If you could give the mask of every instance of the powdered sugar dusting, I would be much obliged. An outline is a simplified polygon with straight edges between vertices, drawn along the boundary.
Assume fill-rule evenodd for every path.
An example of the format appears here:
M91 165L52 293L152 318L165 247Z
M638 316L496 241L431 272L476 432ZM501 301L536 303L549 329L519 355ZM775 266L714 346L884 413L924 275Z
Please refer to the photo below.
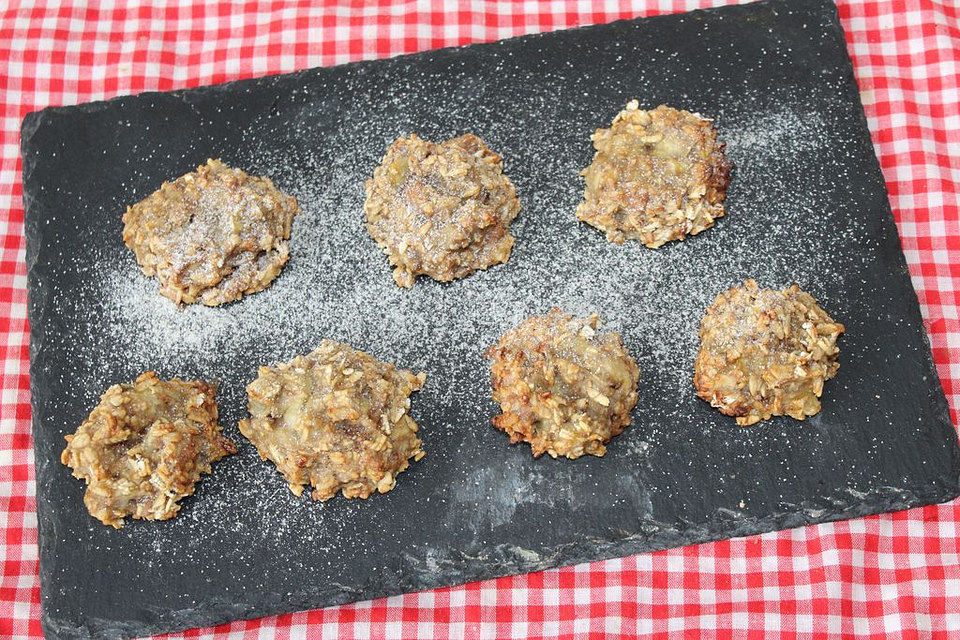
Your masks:
M381 127L390 131L328 165L308 153L296 167L268 148L249 149L245 168L271 176L280 187L298 198L302 212L294 224L290 262L270 289L217 309L196 305L180 309L157 293L156 283L142 274L126 251L106 260L89 281L89 295L103 299L103 313L95 325L122 354L127 367L179 373L187 362L192 375L223 380L223 413L231 422L242 415L243 385L253 379L257 366L311 351L323 337L341 341L429 375L425 390L413 398L413 414L421 423L428 455L438 455L430 440L458 431L491 429L488 370L481 353L504 331L532 313L544 313L554 306L578 315L599 312L606 330L618 331L641 367L641 400L633 428L610 444L644 456L662 426L688 415L696 402L691 384L700 317L716 293L751 276L770 288L795 282L813 293L848 265L825 262L837 237L862 234L855 221L818 208L817 190L791 191L789 165L803 154L818 154L830 144L829 128L820 115L784 106L749 117L723 112L714 117L736 167L728 201L728 216L702 235L652 251L637 243L609 244L600 233L576 221L573 211L583 189L574 158L590 157L590 148L573 154L548 146L511 155L495 129L487 142L504 155L506 170L516 181L524 209L512 228L518 242L509 263L446 285L421 277L411 291L395 286L386 261L362 225L363 182L393 136L406 133L403 122ZM271 466L252 459L230 463L234 482L248 492L263 492L265 531L277 537L305 523L291 518L284 486ZM248 498L196 501L179 518L180 526L190 527L194 509L229 511ZM566 158L546 180L520 165L532 156ZM596 115L594 124L601 127L621 106L610 105L609 113ZM825 300L825 308L843 317L842 300ZM538 138L548 141L561 137L547 129ZM311 517L322 517L325 507L318 505ZM97 342L98 335L85 335L84 342ZM460 494L472 495L468 483Z
M728 112L714 114L721 135L736 166L728 200L728 215L702 235L652 251L637 243L609 244L599 232L577 222L572 212L583 190L578 165L568 161L591 155L586 139L577 154L549 147L549 140L562 138L549 128L538 136L547 146L511 155L495 129L486 141L504 155L505 170L516 181L524 209L512 228L518 242L509 263L446 285L421 277L411 291L395 286L386 261L362 226L363 182L393 136L405 133L404 122L379 126L390 131L328 165L309 154L296 167L267 147L247 150L247 169L271 176L281 188L298 198L302 212L295 222L291 242L291 260L270 289L217 309L194 305L181 309L158 294L156 282L144 276L126 250L106 260L89 281L89 295L103 299L103 314L95 324L122 353L126 366L177 373L186 362L196 375L223 380L231 403L243 400L241 387L252 379L257 366L311 351L323 337L341 341L429 375L422 397L414 396L414 413L426 431L428 455L430 434L459 429L489 429L490 408L487 367L481 352L524 317L556 306L573 314L600 313L605 329L619 332L641 367L641 407L650 407L652 390L678 400L649 414L652 424L633 427L648 437L661 421L687 412L694 401L691 380L700 317L716 293L751 276L765 286L778 287L795 282L816 295L819 286L845 266L823 262L835 239L844 234L861 235L854 219L819 210L816 190L783 198L776 188L788 192L790 173L770 171L804 154L816 154L832 142L820 115L782 107L745 118ZM568 159L548 182L518 164L532 156ZM612 442L642 453L649 446L639 432ZM264 463L242 472L254 489L265 482ZM622 105L610 105L609 113L595 115L595 126L603 126ZM469 425L443 423L441 416L470 416ZM827 301L826 308L842 316L838 301ZM83 343L97 342L97 335L86 335Z
M677 391L688 384L697 323L708 301L722 289L751 274L769 287L796 282L813 290L833 269L808 251L810 243L829 243L832 236L858 229L781 226L758 228L762 219L825 216L830 212L816 211L815 193L800 201L777 201L776 196L744 202L745 180L758 179L773 161L815 151L829 142L818 114L800 115L784 110L720 129L737 166L726 218L702 235L654 252L634 243L613 246L586 225L578 225L568 204L581 184L574 168L557 190L525 194L523 215L513 227L518 244L509 263L449 284L439 284L422 277L410 292L393 284L386 261L362 227L363 180L380 148L363 149L367 162L348 162L330 168L326 183L318 187L310 174L298 174L257 152L250 153L298 199L303 211L293 227L291 261L273 286L236 304L215 308L193 305L180 309L157 294L155 282L141 274L130 255L110 264L96 284L104 298L104 319L120 333L124 327L138 327L125 346L124 356L146 367L186 359L209 363L220 360L224 351L249 354L248 360L291 357L324 337L345 341L416 369L438 362L478 363L476 356L504 330L528 315L556 306L576 314L600 313L608 328L621 332L629 345L653 347L635 355L659 364ZM780 235L796 236L794 248L775 242ZM707 271L691 268L696 263L715 266ZM624 304L637 298L643 306Z

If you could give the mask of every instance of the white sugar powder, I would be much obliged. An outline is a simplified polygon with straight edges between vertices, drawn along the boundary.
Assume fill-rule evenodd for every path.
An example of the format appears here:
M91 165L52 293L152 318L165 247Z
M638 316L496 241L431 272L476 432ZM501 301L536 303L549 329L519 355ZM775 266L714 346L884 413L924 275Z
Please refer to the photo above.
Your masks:
M850 308L845 300L821 299L822 287L846 272L857 272L871 256L867 239L860 255L841 254L835 247L865 235L856 218L821 207L834 185L829 176L843 164L831 149L831 123L784 98L765 108L747 104L756 97L746 96L738 106L712 115L735 165L726 218L699 236L652 251L637 243L610 245L601 232L577 222L573 212L584 188L578 174L592 154L587 137L591 127L607 125L621 105L612 105L595 119L572 148L563 119L543 118L520 137L505 124L493 122L474 128L504 158L505 172L515 180L523 208L512 229L517 241L510 262L445 285L421 277L411 291L395 286L386 259L362 225L363 183L392 139L411 130L406 116L381 109L374 131L358 142L331 131L327 148L343 145L335 160L300 148L296 163L277 149L255 146L245 150L244 170L271 176L278 186L298 199L302 212L293 225L290 262L269 289L218 309L195 305L181 309L158 294L156 282L144 276L118 238L107 244L79 294L103 301L102 315L74 328L78 354L110 348L117 357L117 372L156 369L166 375L198 376L222 381L220 401L226 432L239 440L234 423L245 414L244 385L254 378L257 366L311 351L324 337L346 343L407 368L427 371L427 387L413 398L413 416L420 422L428 455L451 459L457 452L430 443L455 434L462 439L492 428L487 365L481 354L505 330L532 313L542 313L554 306L575 314L599 313L606 329L619 332L641 366L640 420L609 445L641 458L651 454L661 429L691 419L696 402L691 382L700 317L715 294L752 276L768 288L796 283L813 294L841 322ZM205 496L186 501L183 514L165 526L182 528L196 536L225 535L251 517L263 522L253 527L264 540L298 536L307 544L318 526L326 529L325 540L363 507L356 501L337 505L337 520L324 519L330 504L297 510L273 466L259 461L247 444L240 456L217 464L224 481L200 483ZM451 465L452 500L492 502L476 512L501 521L537 478L518 471L496 475L497 491L485 491L479 477L459 478ZM80 369L75 375L91 401L114 379L104 380L104 370ZM155 528L142 527L140 537L156 551L168 550L172 537ZM824 166L821 176L798 175L795 168L823 155L839 167ZM306 108L302 121L288 122L290 136L310 138L312 121ZM450 136L465 131L452 113ZM263 506L255 515L243 511L251 502Z

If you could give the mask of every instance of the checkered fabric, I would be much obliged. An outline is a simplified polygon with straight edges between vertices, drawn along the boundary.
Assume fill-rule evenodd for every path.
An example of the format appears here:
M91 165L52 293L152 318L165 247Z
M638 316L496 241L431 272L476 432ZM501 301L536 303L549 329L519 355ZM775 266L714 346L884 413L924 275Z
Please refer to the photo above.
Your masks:
M722 4L725 0L589 0L440 2L436 0L183 2L177 4L51 3L33 6L13 0L0 7L0 408L0 637L40 638L35 492L30 424L23 220L18 130L25 113L50 105L71 104L148 90L166 90L588 24ZM960 502L609 561L182 633L177 638L532 637L687 637L960 638ZM874 140L954 423L960 406L960 6L953 0L841 1L839 9Z

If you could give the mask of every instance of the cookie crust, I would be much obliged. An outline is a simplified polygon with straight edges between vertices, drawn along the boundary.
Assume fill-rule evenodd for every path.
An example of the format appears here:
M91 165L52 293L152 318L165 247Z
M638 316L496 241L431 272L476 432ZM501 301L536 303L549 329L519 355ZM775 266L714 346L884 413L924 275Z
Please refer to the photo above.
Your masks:
M639 368L626 350L619 335L615 333L597 333L601 322L596 314L583 318L576 318L555 308L545 315L533 315L504 334L496 345L487 350L486 355L492 362L491 379L494 400L500 404L502 413L493 419L494 426L508 434L512 444L521 441L530 443L534 458L546 453L553 457L564 456L573 460L585 454L604 456L606 449L605 444L629 425L631 411L638 399Z
M203 381L161 380L153 371L142 373L133 383L113 385L102 395L99 403L74 434L66 436L67 446L61 454L61 462L72 469L73 475L87 482L84 502L91 515L106 524L120 529L126 515L137 519L166 520L178 514L181 498L192 494L202 474L211 472L211 463L236 452L235 444L222 436L218 418L215 387Z
M737 424L747 426L776 415L788 415L798 420L817 414L821 409L820 399L825 381L835 376L839 369L837 339L845 330L844 325L833 320L816 302L814 298L794 285L780 291L761 288L751 279L718 295L706 312L700 328L701 347L696 361L694 382L698 395L726 415L736 417Z
M718 141L712 122L696 114L662 105L650 111L642 110L634 99L615 118L610 128L598 129L591 137L596 152L592 163L580 173L586 180L584 199L575 212L579 219L605 232L608 240L617 244L636 239L650 248L657 248L670 241L697 234L713 226L715 220L725 214L724 201L732 167L724 153L725 144Z
M409 459L418 460L425 456L417 435L418 427L408 412L411 393L422 389L426 376L402 370L346 345L324 340L318 349L305 356L298 356L288 362L260 368L258 377L247 387L250 418L239 422L239 429L256 447L262 459L272 461L287 481L291 491L299 497L307 484L312 486L312 499L324 501L341 492L347 498L367 498L374 492L386 493L395 486L396 476L408 467Z
M147 198L128 208L123 217L123 240L135 254L138 263L146 275L156 277L160 284L160 294L179 304L199 303L215 306L236 300L265 288L276 278L289 258L289 241L293 220L299 210L296 200L277 189L269 178L253 176L229 167L218 160L209 160L206 164L163 186Z
M507 261L514 243L509 227L521 209L514 186L503 172L501 158L474 134L465 135L437 144L414 135L396 140L389 148L382 161L366 184L366 198L364 209L367 230L387 256L394 269L393 278L400 287L411 288L418 275L426 275L438 281L447 282Z

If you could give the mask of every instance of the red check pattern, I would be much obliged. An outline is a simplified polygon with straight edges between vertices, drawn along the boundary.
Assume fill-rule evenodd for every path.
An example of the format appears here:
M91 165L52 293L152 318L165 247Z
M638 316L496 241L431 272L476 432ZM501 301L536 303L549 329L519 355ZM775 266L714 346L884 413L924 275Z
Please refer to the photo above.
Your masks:
M725 0L589 0L440 2L435 0L201 2L185 0L161 8L133 1L123 9L75 2L12 3L0 8L0 462L0 637L40 638L35 491L30 423L23 219L18 131L22 117L31 110L151 90L165 90L595 23L722 4ZM183 633L177 638L448 638L715 637L774 638L960 638L960 502L910 511L624 558L516 577ZM955 424L960 406L960 6L952 0L841 1L839 10L902 240Z

